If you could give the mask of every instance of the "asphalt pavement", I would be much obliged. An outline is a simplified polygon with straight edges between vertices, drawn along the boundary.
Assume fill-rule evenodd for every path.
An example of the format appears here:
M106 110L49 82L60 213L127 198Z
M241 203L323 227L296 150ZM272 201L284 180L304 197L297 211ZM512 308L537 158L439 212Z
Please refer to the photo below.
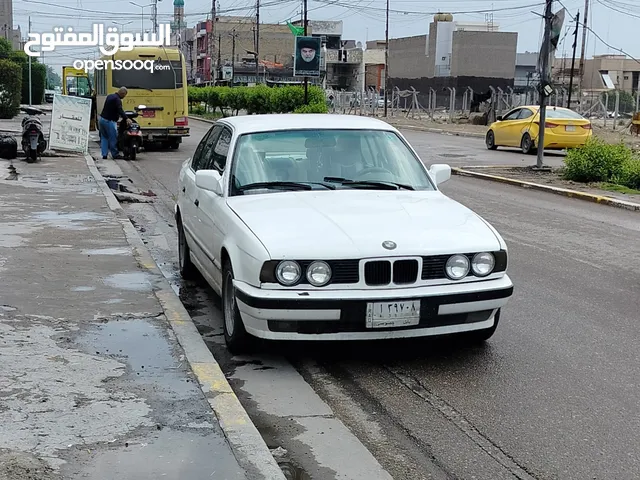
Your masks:
M171 216L179 166L191 153L210 124L191 120L192 135L177 152L143 152L135 163L117 162L139 190L152 189L158 196L153 205L131 204L125 208L135 220L165 274L178 285L184 303L269 446L286 448L301 479L368 478L339 470L359 461L356 454L341 463L321 454L318 446L337 442L339 437L312 433L308 422L292 421L276 407L284 395L289 405L304 404L310 396L309 384L327 405L331 416L346 425L370 451L381 466L396 479L605 479L640 478L640 414L640 364L637 346L640 339L640 217L638 213L481 180L454 177L441 188L448 195L475 210L502 232L510 250L509 273L515 284L515 295L503 312L499 329L487 346L473 348L443 340L353 344L266 344L258 355L240 358L229 355L222 342L219 300L207 286L181 283L176 274L174 229ZM533 158L507 151L488 152L480 139L407 131L406 136L427 164L444 162L459 166L483 164L531 164ZM270 372L266 386L261 372Z

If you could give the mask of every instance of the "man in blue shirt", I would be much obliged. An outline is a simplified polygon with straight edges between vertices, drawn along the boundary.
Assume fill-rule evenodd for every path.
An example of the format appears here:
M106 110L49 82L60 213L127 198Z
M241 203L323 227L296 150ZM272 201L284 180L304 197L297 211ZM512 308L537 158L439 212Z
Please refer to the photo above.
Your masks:
M99 125L102 158L106 159L110 150L113 159L119 159L123 158L119 153L117 143L117 124L120 118L127 118L122 106L122 99L127 95L127 91L126 87L121 87L117 92L107 96L100 116ZM127 124L131 123L131 119L127 119Z

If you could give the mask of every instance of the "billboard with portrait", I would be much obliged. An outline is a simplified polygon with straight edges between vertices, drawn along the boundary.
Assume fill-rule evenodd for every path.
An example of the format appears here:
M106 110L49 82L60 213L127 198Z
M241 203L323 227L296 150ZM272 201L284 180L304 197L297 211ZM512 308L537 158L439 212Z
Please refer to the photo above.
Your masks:
M317 37L301 36L296 37L294 59L294 76L301 77L320 77L321 38Z

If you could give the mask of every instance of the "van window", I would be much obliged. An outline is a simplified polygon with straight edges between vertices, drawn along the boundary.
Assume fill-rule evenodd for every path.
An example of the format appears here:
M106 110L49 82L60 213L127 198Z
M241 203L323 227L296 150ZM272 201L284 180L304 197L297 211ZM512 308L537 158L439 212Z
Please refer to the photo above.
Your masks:
M182 78L182 64L180 61L162 62L156 60L154 66L154 71L150 71L144 68L139 70L134 68L130 69L112 69L112 87L119 88L123 86L129 89L148 89L152 90L159 89L174 89L183 87Z

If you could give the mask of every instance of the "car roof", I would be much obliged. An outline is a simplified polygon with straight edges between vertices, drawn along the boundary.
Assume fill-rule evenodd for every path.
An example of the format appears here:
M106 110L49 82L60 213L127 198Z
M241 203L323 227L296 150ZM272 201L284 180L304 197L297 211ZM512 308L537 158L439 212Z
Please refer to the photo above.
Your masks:
M239 134L285 130L331 129L369 130L390 131L396 132L397 130L386 122L373 118L354 115L314 114L267 114L265 115L245 115L230 117L219 120L219 122L229 124Z

